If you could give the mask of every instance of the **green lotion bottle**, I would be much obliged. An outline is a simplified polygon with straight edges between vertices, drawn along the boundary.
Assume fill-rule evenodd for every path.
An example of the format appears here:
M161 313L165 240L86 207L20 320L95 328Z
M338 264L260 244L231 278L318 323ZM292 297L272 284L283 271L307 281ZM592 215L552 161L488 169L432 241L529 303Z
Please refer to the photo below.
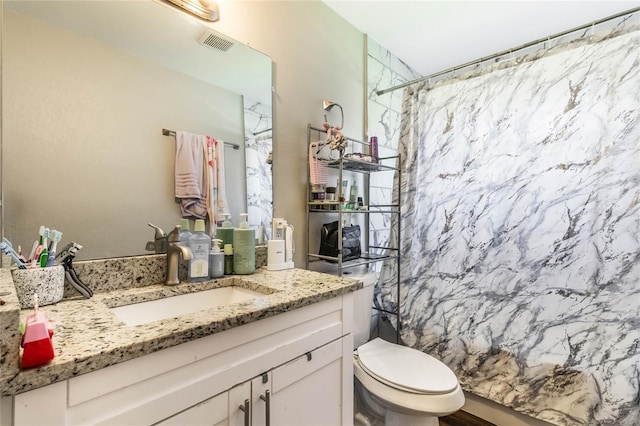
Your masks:
M222 214L225 218L223 222L222 221L222 226L217 228L216 233L216 238L222 240L222 245L223 249L227 244L233 244L233 236L234 230L233 225L230 219L231 214Z
M247 275L255 272L255 230L249 227L248 218L248 214L244 213L240 215L241 219L239 227L234 229L233 238L233 248L234 252L233 265L235 274Z

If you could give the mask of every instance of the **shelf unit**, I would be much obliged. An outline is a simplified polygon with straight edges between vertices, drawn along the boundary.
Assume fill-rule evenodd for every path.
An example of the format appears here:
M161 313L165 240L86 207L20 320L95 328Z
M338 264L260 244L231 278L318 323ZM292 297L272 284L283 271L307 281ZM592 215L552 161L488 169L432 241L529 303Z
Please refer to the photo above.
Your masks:
M400 159L400 154L387 157L380 157L374 162L348 156L354 152L361 153L369 147L369 143L346 137L349 145L345 151L352 151L346 153L342 151L337 159L322 161L328 168L337 170L337 181L341 183L346 176L358 174L364 176L364 184L361 192L364 196L364 204L369 207L365 210L357 210L345 209L345 201L338 200L348 200L348 194L342 194L343 189L341 185L336 186L336 194L338 201L312 200L310 168L309 159L307 166L307 217L306 224L307 246L306 269L310 269L314 262L330 262L337 266L337 273L340 277L350 268L365 266L384 261L394 261L396 268L395 280L397 295L396 311L386 310L376 306L373 307L380 312L396 316L398 320L396 328L396 342L400 341L400 324L399 317L400 295L400 228L401 224L400 215L400 198L397 204L371 204L370 189L370 174L381 172L394 172L394 188L399 189L401 180ZM312 215L325 214L331 215L338 220L338 257L325 256L318 254L318 247L311 248L311 232L320 231L310 229ZM361 231L361 246L362 254L360 258L346 261L342 261L342 240L343 218L346 214L356 217L362 216L364 225ZM371 215L390 215L394 220L390 221L397 228L395 241L389 241L388 246L380 246L370 245L370 221ZM326 132L324 128L317 128L308 123L307 136L307 150L313 142L326 139Z

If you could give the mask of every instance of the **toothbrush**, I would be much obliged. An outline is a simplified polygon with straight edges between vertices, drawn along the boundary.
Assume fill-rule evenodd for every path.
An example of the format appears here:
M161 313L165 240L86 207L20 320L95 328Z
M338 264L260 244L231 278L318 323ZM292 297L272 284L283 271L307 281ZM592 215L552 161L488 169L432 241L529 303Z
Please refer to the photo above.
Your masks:
M47 244L48 246L47 240L51 237L51 233L50 229L45 227L43 235L42 248L42 250L38 258L38 263L40 267L46 267L48 259L48 251Z
M18 255L20 259L23 263L27 263L27 261L22 252L21 246L19 244L18 247Z
M38 264L40 253L42 252L43 246L42 247L45 229L45 227L44 226L40 226L39 231L39 243L38 243L32 256L31 257L31 267L36 267Z
M10 256L19 269L26 269L26 267L17 254L12 248L10 244L7 240L3 239L3 242L0 243L0 250L5 254Z
M60 242L62 238L62 232L55 230L54 230L50 233L52 233L51 240L51 247L49 251L49 254L46 266L49 267L54 265L56 254L57 246L58 242Z
M32 262L32 261L34 258L36 249L37 249L39 241L37 240L35 240L33 245L29 256L27 260L28 262Z

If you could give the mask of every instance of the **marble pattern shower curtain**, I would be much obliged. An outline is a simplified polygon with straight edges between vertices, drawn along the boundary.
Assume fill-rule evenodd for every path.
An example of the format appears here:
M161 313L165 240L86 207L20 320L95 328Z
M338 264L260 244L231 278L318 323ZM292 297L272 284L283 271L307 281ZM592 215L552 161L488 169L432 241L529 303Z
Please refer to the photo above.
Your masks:
M401 295L402 337L406 344L436 356L452 368L466 390L546 421L564 425L640 425L640 118L640 89L639 30L597 40L586 40L502 64L476 74L413 89L405 93L400 150L403 154ZM393 294L392 287L382 289L383 297ZM392 296L384 301L389 309L395 302Z

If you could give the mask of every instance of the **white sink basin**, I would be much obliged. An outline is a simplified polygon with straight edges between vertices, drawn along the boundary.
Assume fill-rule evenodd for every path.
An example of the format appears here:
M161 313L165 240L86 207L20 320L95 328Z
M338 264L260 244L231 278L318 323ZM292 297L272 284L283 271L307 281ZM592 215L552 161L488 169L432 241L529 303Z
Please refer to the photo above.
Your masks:
M265 296L265 294L237 286L229 286L164 298L156 300L115 307L110 309L118 319L131 326L145 324L163 319L175 317L195 312L209 309L213 307L237 303Z

